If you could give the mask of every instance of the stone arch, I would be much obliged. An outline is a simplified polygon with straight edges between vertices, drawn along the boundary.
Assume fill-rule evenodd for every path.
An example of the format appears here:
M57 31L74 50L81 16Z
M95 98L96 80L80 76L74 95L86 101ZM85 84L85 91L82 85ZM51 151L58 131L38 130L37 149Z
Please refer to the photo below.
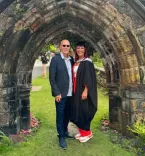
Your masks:
M34 62L37 57L39 52L46 42L48 42L62 33L67 31L71 33L77 34L90 43L94 49L98 51L102 58L106 72L108 71L108 77L107 84L109 91L109 106L114 105L110 109L110 116L113 110L117 107L116 113L118 117L117 127L119 126L123 132L125 131L125 127L133 123L136 115L135 110L140 108L140 104L144 103L143 97L144 99L144 62L144 37L140 34L145 33L144 28L145 24L143 14L144 8L137 3L141 10L134 8L134 5L129 6L130 1L123 2L120 0L115 1L113 0L90 0L92 1L81 0L77 2L72 0L68 1L61 1L47 0L37 1L30 0L24 1L22 0L18 3L13 1L9 1L13 4L1 2L2 5L6 6L4 11L0 6L1 13L0 18L5 19L0 28L2 29L0 40L0 62L1 90L7 89L7 94L0 93L2 96L1 103L9 108L9 105L13 102L13 109L18 110L13 116L16 116L14 118L8 119L11 114L11 110L1 113L2 120L0 121L0 125L9 133L15 133L20 130L20 128L29 128L29 95L31 87L31 72L33 68ZM16 8L16 14L14 15L11 11ZM115 124L111 120L111 125L113 128ZM138 104L135 100L143 102ZM136 1L134 0L132 4L136 4ZM5 28L1 28L5 24L6 24ZM9 18L9 22L5 20ZM114 78L118 75L118 79ZM7 117L3 116L7 113ZM24 127L22 123L26 123ZM11 98L9 94L13 95ZM8 101L5 97L9 98ZM18 93L15 97L15 93Z

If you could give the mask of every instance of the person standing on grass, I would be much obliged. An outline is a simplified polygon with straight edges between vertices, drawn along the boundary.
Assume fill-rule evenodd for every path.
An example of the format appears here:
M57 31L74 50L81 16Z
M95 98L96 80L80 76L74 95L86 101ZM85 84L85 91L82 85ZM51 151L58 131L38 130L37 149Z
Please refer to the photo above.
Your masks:
M63 149L67 149L67 146L65 138L75 138L71 136L68 131L68 125L70 118L71 111L71 107L72 87L72 67L74 63L73 57L69 56L70 44L71 43L67 40L62 40L60 44L60 53L55 55L52 59L50 64L49 71L49 79L51 87L52 92L52 96L56 97L55 98L56 112L56 123L59 141L59 146Z
M46 78L46 69L47 67L46 66L49 60L47 57L47 53L46 52L42 52L41 56L42 68L42 72L43 78Z
M71 120L78 128L79 133L75 135L75 139L77 139L81 142L86 142L92 138L93 136L92 132L90 129L90 125L93 118L97 110L97 91L96 74L94 66L91 60L91 59L88 58L87 51L86 47L85 42L78 42L76 47L75 54L75 63L73 66L73 100L71 110Z

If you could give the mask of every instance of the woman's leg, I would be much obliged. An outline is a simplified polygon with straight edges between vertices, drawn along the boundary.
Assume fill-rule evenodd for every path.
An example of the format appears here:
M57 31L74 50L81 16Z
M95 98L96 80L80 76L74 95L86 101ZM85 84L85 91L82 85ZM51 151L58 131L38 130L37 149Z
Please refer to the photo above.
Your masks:
M89 131L85 130L79 128L79 131L82 137L88 136L92 135L92 133L89 129Z
M86 142L92 138L93 136L91 131L89 130L87 130L79 129L81 136L79 137L79 141L82 142Z
M43 78L46 78L46 64L42 64L42 72Z
M79 133L75 135L75 139L79 139L85 137L92 137L92 132L90 130L88 131L78 128Z

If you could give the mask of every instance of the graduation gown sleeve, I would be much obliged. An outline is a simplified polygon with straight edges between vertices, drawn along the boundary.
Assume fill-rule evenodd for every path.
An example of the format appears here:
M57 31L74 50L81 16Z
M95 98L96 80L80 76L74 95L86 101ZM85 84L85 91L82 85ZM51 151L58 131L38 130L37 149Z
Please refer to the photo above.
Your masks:
M94 66L92 62L88 61L84 61L83 63L82 61L82 66L85 66L83 67L82 67L84 72L82 73L84 73L83 78L83 84L87 86L88 88L88 93L92 101L92 104L95 105L93 106L97 108L97 85L96 74Z

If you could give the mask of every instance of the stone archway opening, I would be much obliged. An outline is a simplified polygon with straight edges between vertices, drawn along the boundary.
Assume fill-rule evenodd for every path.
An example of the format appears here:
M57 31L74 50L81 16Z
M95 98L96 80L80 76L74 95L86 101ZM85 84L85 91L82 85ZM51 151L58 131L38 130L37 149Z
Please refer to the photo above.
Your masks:
M141 2L137 2L134 0L132 4L138 4L136 8L134 5L129 6L130 1L115 0L93 0L89 1L83 0L77 2L72 0L67 1L47 0L37 1L29 0L25 2L22 0L19 2L12 0L7 4L3 1L0 3L6 7L4 11L0 6L0 19L3 19L0 26L0 89L1 117L0 124L4 131L9 134L18 132L22 127L29 128L30 116L29 117L30 105L29 97L31 86L31 75L34 63L44 45L63 33L67 32L78 35L86 41L99 53L105 67L109 92L110 119L112 127L119 127L123 133L126 133L126 126L133 124L137 115L135 110L142 111L144 108L144 74L145 70L144 51L144 43L145 25L143 13L145 11L143 6L140 6ZM112 117L113 112L115 115L115 122ZM137 7L141 7L140 11Z

